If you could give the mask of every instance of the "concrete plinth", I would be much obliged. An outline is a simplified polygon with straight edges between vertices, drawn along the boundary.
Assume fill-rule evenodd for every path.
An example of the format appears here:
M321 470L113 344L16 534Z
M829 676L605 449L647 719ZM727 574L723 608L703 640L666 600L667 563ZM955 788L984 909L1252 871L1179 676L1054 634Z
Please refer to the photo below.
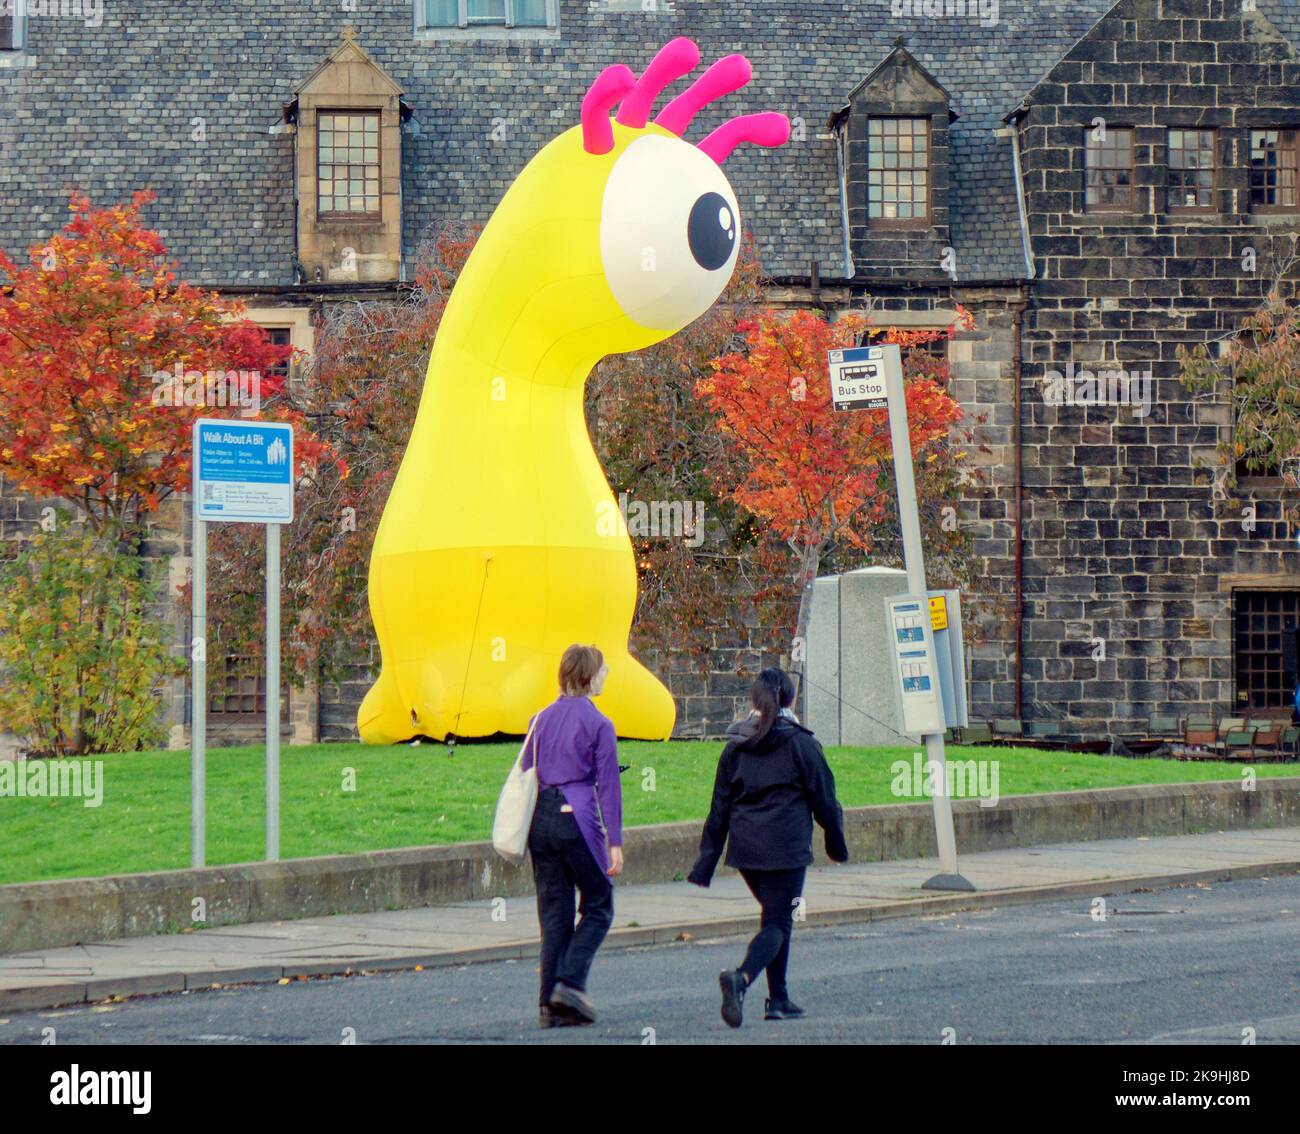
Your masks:
M908 744L914 741L901 732L895 696L891 649L885 623L885 599L907 592L906 573L898 569L871 567L815 580L808 625L806 723L825 744L872 746Z

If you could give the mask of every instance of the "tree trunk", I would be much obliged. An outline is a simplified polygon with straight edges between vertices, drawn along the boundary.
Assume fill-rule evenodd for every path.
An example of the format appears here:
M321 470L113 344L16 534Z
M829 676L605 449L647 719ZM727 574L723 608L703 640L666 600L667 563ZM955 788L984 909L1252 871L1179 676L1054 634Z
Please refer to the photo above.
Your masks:
M799 580L799 603L794 642L792 652L792 669L801 676L799 684L802 691L807 655L807 629L814 584L826 540L820 539L804 545L801 554Z

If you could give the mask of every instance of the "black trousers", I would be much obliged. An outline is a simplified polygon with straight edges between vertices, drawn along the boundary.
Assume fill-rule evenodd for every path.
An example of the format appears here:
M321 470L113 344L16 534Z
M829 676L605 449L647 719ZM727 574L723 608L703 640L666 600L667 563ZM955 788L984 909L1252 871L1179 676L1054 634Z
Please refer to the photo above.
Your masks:
M541 790L529 836L541 931L541 974L540 1005L547 1005L557 981L584 992L589 970L613 920L613 885L593 856L572 813L560 811L565 802L561 789L553 787ZM575 888L581 896L575 911ZM575 929L575 912L581 916Z
M761 908L761 929L751 941L740 969L752 984L761 971L766 970L769 995L773 1000L787 995L786 979L796 900L802 895L806 867L781 870L739 870Z

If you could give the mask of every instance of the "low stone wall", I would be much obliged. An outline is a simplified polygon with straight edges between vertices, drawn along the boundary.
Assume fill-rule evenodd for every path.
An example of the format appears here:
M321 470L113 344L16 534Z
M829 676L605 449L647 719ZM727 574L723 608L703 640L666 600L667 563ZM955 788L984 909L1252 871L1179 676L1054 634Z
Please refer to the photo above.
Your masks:
M161 934L190 926L194 899L203 898L209 926L398 909L532 893L531 869L510 866L496 856L488 843L471 843L188 870L0 886L0 954L93 941ZM1238 781L1132 787L1008 797L988 809L971 799L953 803L958 851L968 853L1026 845L1300 825L1300 777L1262 779L1247 793ZM845 815L852 861L882 861L935 855L932 810L928 802L849 809ZM629 829L625 835L626 884L668 881L685 876L695 857L701 824L696 821ZM819 861L824 861L819 838L815 840Z

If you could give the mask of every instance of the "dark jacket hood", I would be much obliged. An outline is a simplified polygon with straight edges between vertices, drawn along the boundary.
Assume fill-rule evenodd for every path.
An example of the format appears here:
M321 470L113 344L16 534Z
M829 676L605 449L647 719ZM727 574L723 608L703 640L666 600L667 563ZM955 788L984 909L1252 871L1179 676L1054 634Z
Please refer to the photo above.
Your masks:
M746 751L757 753L769 752L788 742L794 736L800 734L812 735L811 731L787 716L778 716L767 735L756 741L752 739L760 726L760 718L755 714L731 725L727 731L728 740Z

